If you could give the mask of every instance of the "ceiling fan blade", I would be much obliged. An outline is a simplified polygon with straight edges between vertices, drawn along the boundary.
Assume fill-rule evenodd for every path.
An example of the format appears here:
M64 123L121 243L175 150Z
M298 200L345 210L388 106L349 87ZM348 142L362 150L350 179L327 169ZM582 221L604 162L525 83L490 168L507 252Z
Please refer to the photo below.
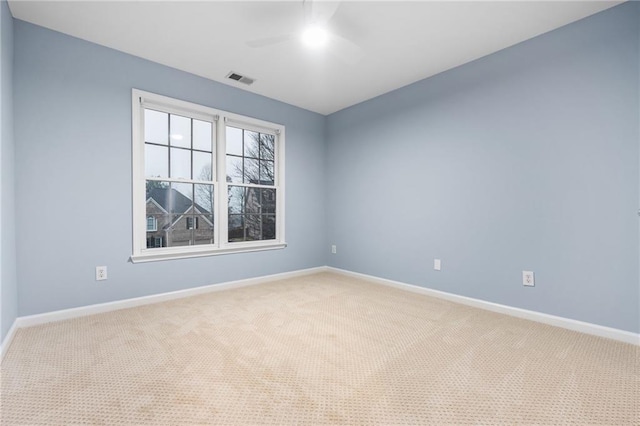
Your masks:
M246 42L247 46L254 48L259 48L281 43L290 40L293 36L293 34L283 34L285 35L280 35L253 40Z
M329 43L330 45L328 51L346 64L350 65L354 65L360 61L364 56L364 52L362 48L346 38L331 33Z

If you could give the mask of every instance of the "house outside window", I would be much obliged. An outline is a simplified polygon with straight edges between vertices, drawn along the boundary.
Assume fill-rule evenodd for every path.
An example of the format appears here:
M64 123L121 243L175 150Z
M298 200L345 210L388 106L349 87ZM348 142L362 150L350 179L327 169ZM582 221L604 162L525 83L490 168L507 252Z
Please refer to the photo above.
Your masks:
M148 261L282 248L286 246L284 238L284 132L283 126L133 89L132 99L133 117L133 180L134 202L133 208L134 238L132 261ZM146 217L146 231L142 224Z

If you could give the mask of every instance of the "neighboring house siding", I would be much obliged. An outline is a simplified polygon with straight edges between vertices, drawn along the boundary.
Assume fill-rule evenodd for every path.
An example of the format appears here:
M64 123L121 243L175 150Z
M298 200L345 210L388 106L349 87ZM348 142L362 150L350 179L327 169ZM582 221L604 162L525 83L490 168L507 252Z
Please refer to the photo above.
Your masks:
M155 231L147 231L147 248L158 247L156 241L161 241L161 247L170 247L213 243L213 216L202 214L198 210L192 207L181 214L176 214L170 215L150 197L147 201L147 213L146 217L155 217L157 226ZM187 229L187 218L192 218L196 223L196 229Z
M198 210L191 208L182 215L174 215L174 222L170 227L168 234L171 246L177 246L205 244L213 244L213 223L211 216L200 214ZM197 229L187 229L187 217L197 219Z

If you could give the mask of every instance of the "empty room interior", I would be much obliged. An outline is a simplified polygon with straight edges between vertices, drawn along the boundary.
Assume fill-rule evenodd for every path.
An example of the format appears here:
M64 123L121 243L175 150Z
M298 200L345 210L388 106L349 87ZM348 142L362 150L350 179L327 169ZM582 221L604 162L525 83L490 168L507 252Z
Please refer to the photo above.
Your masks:
M640 1L56 1L0 0L0 240L0 425L352 424L541 424L638 425L640 413Z

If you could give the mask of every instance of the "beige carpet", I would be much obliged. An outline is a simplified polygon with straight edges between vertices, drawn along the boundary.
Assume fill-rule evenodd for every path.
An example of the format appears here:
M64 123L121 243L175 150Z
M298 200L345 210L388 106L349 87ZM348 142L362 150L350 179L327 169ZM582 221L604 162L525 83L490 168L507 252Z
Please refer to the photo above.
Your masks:
M45 425L98 424L116 425L259 424L440 424L639 424L639 350L634 346L497 314L330 273L324 273L44 325L19 330L1 366L1 424Z

